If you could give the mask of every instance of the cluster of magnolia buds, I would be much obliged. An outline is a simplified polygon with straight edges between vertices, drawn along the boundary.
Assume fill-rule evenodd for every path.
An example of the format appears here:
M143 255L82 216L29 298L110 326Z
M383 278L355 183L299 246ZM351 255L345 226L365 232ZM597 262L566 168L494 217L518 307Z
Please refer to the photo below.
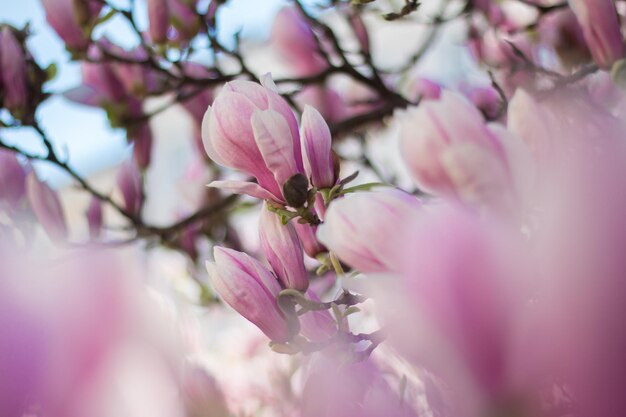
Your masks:
M54 241L64 241L68 239L69 233L67 221L61 200L56 191L38 177L36 172L29 163L22 163L13 151L0 150L0 208L8 213L13 225L27 235L32 232L28 226L29 219L36 219L50 239ZM120 167L116 179L116 184L121 196L120 206L130 217L136 217L140 214L144 200L142 176L135 164L128 163ZM93 240L98 237L102 231L104 218L102 196L93 196L85 213L90 236Z
M242 171L254 178L255 182L228 180L213 181L209 186L265 200L259 226L261 248L269 267L246 254L217 246L214 251L215 262L207 264L214 288L222 299L259 327L273 341L281 343L292 341L299 332L312 343L330 339L338 329L327 310L312 306L319 300L317 295L309 286L309 276L304 264L304 253L314 257L325 250L315 236L316 228L323 218L331 191L339 189L345 182L338 179L338 164L331 147L331 136L328 126L317 110L309 106L305 107L299 127L295 115L287 103L278 93L269 75L263 77L263 85L248 81L235 81L227 83L216 97L204 116L202 133L206 151L212 160L224 166ZM302 304L303 309L295 312L292 297Z
M526 2L518 7L506 7L498 2L477 0L469 2L476 12L472 16L469 34L469 43L470 49L476 59L490 67L496 69L495 76L507 94L512 93L518 87L534 89L541 86L536 77L537 69L553 60L558 61L558 69L575 69L588 64L591 58L601 70L621 69L621 65L617 65L626 55L621 21L614 0L574 0L558 5L547 2ZM529 31L529 27L536 27L537 31Z

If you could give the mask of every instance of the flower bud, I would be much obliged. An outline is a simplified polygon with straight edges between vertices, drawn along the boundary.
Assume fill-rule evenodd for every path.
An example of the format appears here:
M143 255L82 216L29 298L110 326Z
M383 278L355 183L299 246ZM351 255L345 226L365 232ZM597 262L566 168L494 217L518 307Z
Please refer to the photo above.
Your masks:
M329 188L335 185L337 179L331 146L332 142L330 131L328 126L319 112L313 107L306 105L302 114L301 129L302 152L305 172L307 176L311 181L312 185L319 189L324 188Z
M569 0L570 6L576 15L581 26L588 46L593 57L598 66L603 69L608 69L618 60L624 57L625 52L624 45L624 40L621 31L620 20L615 7L613 0Z
M336 253L342 261L363 273L393 271L397 268L396 249L393 243L408 220L421 213L421 202L411 195L393 188L378 188L372 191L352 193L340 199L334 200L327 211L324 223L318 229L318 239L330 250Z
M308 278L303 259L303 248L293 225L290 223L283 225L278 215L269 211L267 204L264 204L260 218L259 229L259 235L262 250L273 270L276 275L285 288L290 288L305 292L308 286Z
M483 205L500 204L499 197L509 193L513 187L512 175L502 139L488 127L479 111L458 94L446 91L439 101L430 101L423 103L417 108L408 110L401 121L401 145L405 161L413 177L420 187L430 192L471 205Z
M272 340L279 342L287 342L292 335L286 320L278 306L276 298L282 289L275 276L258 261L244 253L221 247L214 247L214 254L215 262L207 262L208 273L215 290L222 300L255 325Z
M134 129L134 132L128 132L132 134L133 150L133 157L135 162L140 169L144 170L149 167L151 161L153 140L152 132L148 123L142 123Z
M154 43L164 43L167 39L167 31L169 26L168 17L168 4L167 0L148 0L147 7L148 7L149 29L150 37Z
M26 179L26 188L29 201L34 214L41 225L49 237L53 240L62 240L66 238L68 233L66 222L62 206L58 196L49 186L38 179L35 172L30 172Z
M2 87L2 105L15 115L21 115L27 111L29 98L28 96L27 71L25 56L25 51L15 35L15 31L8 26L1 26L0 33L0 84Z
M121 165L116 177L117 183L122 195L123 206L127 213L133 215L138 215L144 202L143 187L141 175L135 164L131 163L125 163Z
M82 2L88 2L88 6L78 9L75 7L79 0L42 0L42 4L46 12L46 18L48 22L65 43L67 48L71 50L82 50L86 49L90 42L87 32L84 28L96 19L103 6L103 2L96 0L85 0Z
M102 204L101 200L96 197L92 197L91 201L86 212L86 216L88 223L90 237L93 239L98 238L101 232L102 228L103 221Z
M26 192L26 186L25 184L27 172L19 162L16 156L13 152L5 150L0 150L0 204L6 204L10 207L14 208L19 205L25 196Z
M303 246L304 251L309 257L314 258L320 253L326 250L324 246L319 242L316 236L317 226L312 225L307 223L302 224L297 221L293 223L294 227Z
M327 67L327 63L319 53L314 34L308 22L296 8L287 6L281 9L276 16L272 28L271 38L273 43L281 54L285 57L292 67L297 75L306 76L318 73Z
M280 203L286 203L282 191L284 183L298 173L303 173L302 158L297 124L294 114L284 99L271 89L248 81L234 81L226 84L214 100L213 106L208 109L203 120L202 135L206 151L210 158L221 165L241 170L256 177L258 184L250 185L214 182L213 186L232 189L236 192L249 192L250 188L261 189L274 200Z
M201 23L195 9L197 0L168 0L169 16L169 21L176 31L174 38L175 41L182 42L186 42L192 39L198 32L201 26Z

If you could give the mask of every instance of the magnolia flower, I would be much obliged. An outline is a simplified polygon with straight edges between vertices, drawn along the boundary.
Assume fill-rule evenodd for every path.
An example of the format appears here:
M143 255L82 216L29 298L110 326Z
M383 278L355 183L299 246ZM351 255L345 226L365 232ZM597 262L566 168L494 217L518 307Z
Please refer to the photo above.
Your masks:
M167 0L148 0L147 3L149 23L149 31L152 41L156 43L164 43L167 39L167 32L169 25L169 18L168 13Z
M589 146L593 144L594 152L612 152L612 147L615 142L620 140L620 133L622 129L622 122L605 109L595 104L593 100L586 92L579 90L564 91L554 95L545 100L539 100L529 93L520 89L509 103L508 120L508 129L523 141L537 162L542 174L557 170L575 154L589 152Z
M421 212L421 204L419 200L409 194L396 189L388 188L378 188L373 191L353 193L332 202L326 214L324 223L318 228L318 239L330 250L336 253L342 261L364 273L373 272L394 271L397 267L397 253L393 243L406 223Z
M227 189L232 192L248 194L258 198L272 200L282 203L288 203L284 186L290 179L304 172L297 123L295 116L284 99L268 86L272 84L270 77L265 77L263 86L247 81L233 81L226 84L214 100L213 106L208 109L203 120L202 135L206 151L210 158L221 165L241 170L257 178L258 184L236 181L214 181L211 186Z
M71 50L85 50L91 41L87 35L88 31L88 25L96 19L104 4L97 0L87 0L83 1L73 0L41 0L46 13L46 18L48 22L65 43L67 48Z
M484 416L495 410L508 410L512 415L531 416L538 400L534 395L542 380L534 355L542 343L525 333L531 305L530 276L526 274L524 252L518 237L513 231L484 221L463 209L450 207L427 213L403 225L402 237L394 242L394 249L399 252L398 276L381 278L371 284L376 290L372 293L381 314L380 319L389 333L389 342L417 368L427 370L449 389L443 415ZM433 392L427 392L429 402L439 402Z
M620 19L615 7L613 0L570 0L569 3L577 18L583 30L584 36L590 51L595 61L601 69L610 69L614 62L623 58L625 53L624 40L621 31Z
M196 1L176 0L148 0L148 4L149 32L152 39L155 43L165 43L168 39L169 29L173 28L175 33L171 34L171 40L182 42L190 40L197 34L200 27L200 22L195 11L195 5Z
M215 247L214 252L215 262L207 262L206 266L214 288L222 300L255 325L272 340L278 342L287 342L291 337L292 333L288 324L277 304L277 297L282 288L274 275L258 261L244 253L221 247Z
M144 201L143 186L141 175L135 164L131 163L123 163L119 170L116 177L117 184L121 192L122 196L123 206L127 213L133 215L137 215L140 211Z
M0 86L2 86L2 105L14 114L22 114L27 108L29 99L27 80L27 69L25 51L17 38L13 29L6 25L0 26Z
M66 238L68 233L67 227L62 205L58 196L49 186L38 179L35 172L30 172L26 179L26 189L30 205L39 223L52 240L61 240Z
M285 288L290 288L305 291L308 286L308 278L303 259L303 248L294 226L290 223L283 225L278 215L269 211L266 203L262 210L259 227L259 234L261 246L264 254L276 275Z
M6 204L10 207L15 207L21 203L25 196L26 192L26 186L25 184L27 172L25 168L21 165L14 153L6 150L0 150L0 202Z
M475 206L497 207L512 210L515 206L523 174L518 171L517 160L523 157L524 149L520 142L498 126L487 126L480 112L460 95L446 90L439 101L427 101L403 114L401 120L401 146L404 159L413 177L419 186L425 190L455 201L459 201Z
M318 46L313 32L309 24L305 18L295 7L286 6L280 10L276 16L272 26L271 37L273 43L281 54L287 59L295 74L302 76L308 76L319 72L326 68L327 63L320 54Z
M88 222L89 234L92 239L96 238L100 235L102 228L103 220L102 205L102 201L96 197L92 197L91 201L89 205L86 213L86 217Z

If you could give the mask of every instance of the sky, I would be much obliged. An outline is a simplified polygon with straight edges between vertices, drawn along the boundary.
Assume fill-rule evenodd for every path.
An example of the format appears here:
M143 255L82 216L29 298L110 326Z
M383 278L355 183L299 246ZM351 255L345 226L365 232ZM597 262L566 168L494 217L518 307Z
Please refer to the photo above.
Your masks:
M123 130L110 128L103 111L76 104L58 96L49 99L42 104L38 112L40 123L55 145L60 155L68 158L71 165L82 175L88 175L116 164L130 153ZM38 63L43 67L54 62L58 68L58 76L46 85L50 92L62 92L81 83L80 66L69 61L69 56L58 36L45 22L45 13L39 0L0 0L0 22L6 22L20 28L29 23L33 35L28 42L28 46ZM229 43L240 29L242 38L266 39L274 15L286 1L282 0L232 0L223 7L218 15L221 30L219 35L225 43ZM10 129L2 132L2 138L31 152L42 150L40 140L30 129ZM113 19L95 36L104 35L123 46L129 46L128 41L134 37L121 21ZM59 170L44 163L37 166L38 173L53 184L63 184L67 179ZM126 0L112 0L116 5L124 6ZM146 24L146 16L137 16L141 23Z

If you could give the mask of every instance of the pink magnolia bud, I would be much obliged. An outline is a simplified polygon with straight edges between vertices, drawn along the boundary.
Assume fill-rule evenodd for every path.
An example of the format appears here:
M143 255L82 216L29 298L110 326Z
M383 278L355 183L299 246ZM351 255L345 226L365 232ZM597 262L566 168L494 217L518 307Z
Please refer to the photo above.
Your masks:
M282 289L275 276L265 267L261 263L244 253L221 247L215 247L214 252L215 262L207 262L206 266L214 288L217 293L226 303L255 325L272 340L279 342L287 342L292 335L286 320L278 306L276 298Z
M34 171L27 175L26 186L27 193L31 207L38 221L48 235L53 240L62 240L66 238L68 233L66 222L62 206L58 196L49 186L38 179Z
M104 88L99 89L107 91L113 87L119 91L118 83L122 85L127 95L133 96L139 98L160 91L164 82L163 75L146 64L140 63L136 64L128 62L121 62L124 60L142 62L147 60L148 54L144 48L140 46L129 50L125 49L105 38L102 38L97 40L97 48L105 51L110 54L121 57L118 62L110 63L109 68L113 71L116 81L111 80L112 85L106 86L108 82L102 83ZM93 53L94 58L102 62L97 65L107 65L101 61L107 61L100 56L102 51L98 50Z
M335 185L337 178L332 149L332 140L329 128L322 116L316 109L310 106L306 105L302 114L301 129L301 141L305 172L312 184L319 189L325 188L329 188Z
M326 249L318 240L316 236L317 227L309 224L302 224L296 221L293 224L296 231L302 243L304 251L309 257L314 258L320 253L325 251Z
M116 181L122 195L123 206L127 213L134 215L138 215L144 202L143 187L142 177L136 165L132 163L124 163L121 166L117 174Z
M397 254L393 243L405 223L422 211L420 201L411 195L393 188L378 188L373 191L352 193L332 202L326 214L325 221L318 229L318 239L330 250L336 253L342 261L364 273L375 272L393 271L397 269Z
M169 25L168 4L167 0L148 0L147 8L148 6L149 30L150 36L153 42L158 43L164 43L167 39L167 32Z
M337 91L327 86L317 85L311 85L303 88L297 95L295 100L299 107L303 107L308 104L318 110L324 119L331 123L335 123L340 121L348 115L347 105Z
M10 207L14 208L20 204L26 194L26 186L25 184L27 172L19 162L16 156L13 152L6 150L0 150L0 202L6 204Z
M188 417L227 417L231 415L226 405L223 393L214 378L204 369L198 366L189 365L185 367L182 380L182 395Z
M89 2L88 8L83 8L81 13L77 13L75 4L78 0L41 0L46 13L46 17L48 22L65 43L67 48L71 50L84 50L89 45L90 41L83 26L85 22L94 21L104 4L97 0L84 0ZM84 15L85 11L89 12L89 16Z
M197 0L167 0L169 12L169 21L176 31L174 38L175 41L182 42L186 42L192 39L199 31L201 23L198 15L196 11L196 6Z
M16 37L13 29L5 25L0 27L0 85L3 91L2 105L12 113L19 115L23 114L27 110L29 98L28 96L27 71L24 49Z
M264 254L276 275L285 288L290 288L304 291L307 289L309 282L303 259L303 248L295 229L291 223L283 225L278 215L269 211L267 204L264 204L260 218L259 229L259 234L261 246Z
M404 159L413 177L420 187L430 192L472 205L495 204L501 195L509 193L512 186L512 176L501 138L488 128L480 112L457 93L445 91L439 101L428 101L415 108L407 110L401 121L401 145Z
M141 124L128 132L132 136L133 148L133 157L135 162L140 169L144 170L149 167L151 161L152 153L153 139L152 132L148 123L141 123Z
M623 58L625 53L624 44L624 40L621 32L620 19L617 13L613 0L569 0L570 6L576 15L581 26L587 43L595 62L603 69L608 69L618 60Z
M86 212L86 216L88 223L90 237L93 239L98 238L100 234L102 229L103 220L102 205L102 201L96 197L92 197L91 201Z
M226 84L214 100L213 106L208 109L203 120L202 135L206 151L210 158L221 165L241 170L255 176L259 184L234 184L214 181L213 186L231 189L235 192L249 193L260 198L269 198L282 203L286 202L282 189L286 181L294 175L303 171L297 122L293 113L284 99L270 89L249 81L234 81Z
M276 16L272 28L271 39L279 51L289 62L297 75L306 76L318 73L327 67L327 64L318 51L318 47L315 38L315 36L309 24L299 11L294 7L287 6L280 10Z

